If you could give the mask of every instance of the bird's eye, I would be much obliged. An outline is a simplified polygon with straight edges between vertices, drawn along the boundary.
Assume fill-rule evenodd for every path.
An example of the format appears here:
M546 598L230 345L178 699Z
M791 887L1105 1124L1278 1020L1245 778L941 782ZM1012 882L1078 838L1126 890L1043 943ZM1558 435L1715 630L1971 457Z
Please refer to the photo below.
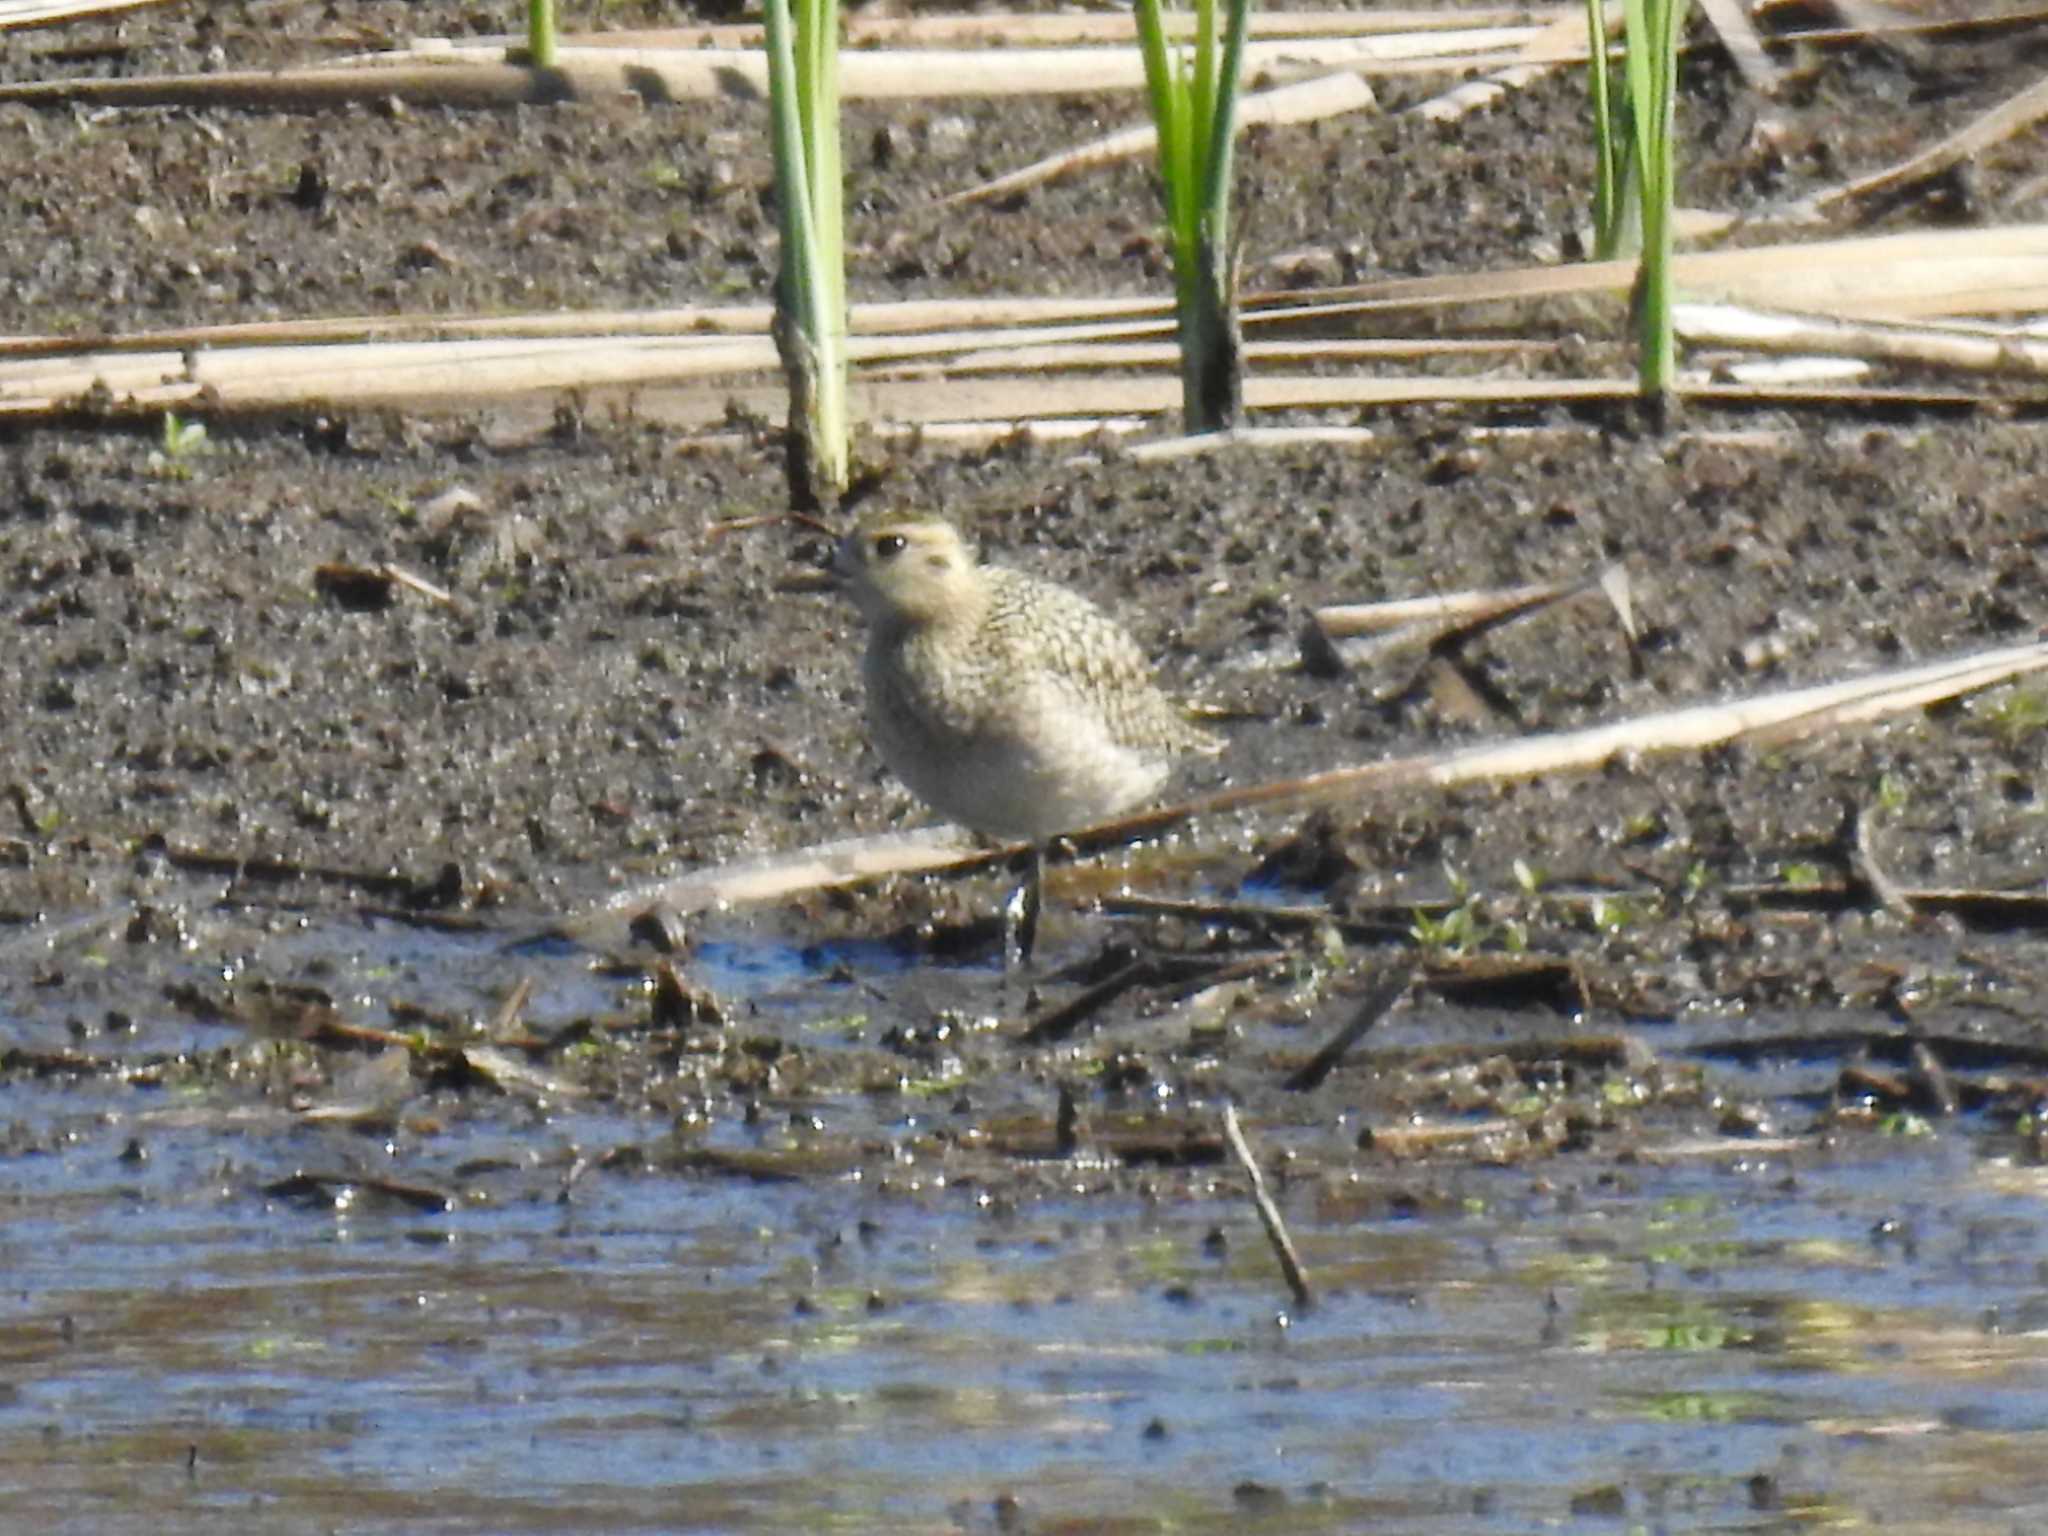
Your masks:
M903 536L895 534L885 534L875 538L873 542L874 557L879 561L886 562L892 560L907 547L907 541Z

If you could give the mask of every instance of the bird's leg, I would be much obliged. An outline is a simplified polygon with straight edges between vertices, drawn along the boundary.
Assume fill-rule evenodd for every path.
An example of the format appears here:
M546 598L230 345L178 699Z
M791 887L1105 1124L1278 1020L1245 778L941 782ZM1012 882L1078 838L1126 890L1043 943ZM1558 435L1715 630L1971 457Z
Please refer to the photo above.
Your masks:
M1044 851L1043 846L1034 843L1022 857L1022 881L1005 902L1003 908L1003 940L1005 970L1020 970L1029 966L1034 951L1041 912Z

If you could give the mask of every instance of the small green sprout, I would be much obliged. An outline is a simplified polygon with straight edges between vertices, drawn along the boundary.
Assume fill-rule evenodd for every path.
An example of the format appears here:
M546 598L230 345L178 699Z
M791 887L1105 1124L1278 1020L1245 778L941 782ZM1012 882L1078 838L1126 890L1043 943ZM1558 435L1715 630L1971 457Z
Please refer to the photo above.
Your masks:
M1589 912L1592 923L1597 930L1608 937L1618 936L1636 924L1639 916L1625 898L1600 896L1592 901Z
M1654 811L1645 811L1627 818L1622 830L1622 842L1630 844L1641 844L1653 842L1661 837L1666 829L1662 815Z
M1454 866L1445 861L1443 868L1452 895L1460 902L1468 902L1474 893L1470 879Z
M1433 916L1418 909L1410 930L1411 936L1423 950L1446 954L1465 954L1478 950L1485 934L1478 900L1467 877L1447 862L1444 871L1455 904L1440 915Z
M1469 906L1459 905L1436 917L1417 909L1409 932L1419 947L1427 951L1451 954L1463 954L1475 947L1477 942L1477 926Z
M203 422L182 420L174 412L166 412L162 423L162 448L166 458L176 461L195 455L202 451L207 441L207 430Z
M2048 728L2048 690L2033 688L2010 688L1982 716L1996 739L2009 750L2019 748Z
M159 446L151 452L148 462L151 471L166 478L178 480L190 479L193 473L192 460L205 451L208 439L206 427L201 421L182 419L172 412L166 412L162 421Z
M1903 778L1887 771L1879 776L1876 799L1878 808L1889 814L1897 814L1903 811L1910 802L1910 792Z
M401 523L410 524L417 519L417 508L411 500L398 494L373 487L369 492L370 497L381 504Z

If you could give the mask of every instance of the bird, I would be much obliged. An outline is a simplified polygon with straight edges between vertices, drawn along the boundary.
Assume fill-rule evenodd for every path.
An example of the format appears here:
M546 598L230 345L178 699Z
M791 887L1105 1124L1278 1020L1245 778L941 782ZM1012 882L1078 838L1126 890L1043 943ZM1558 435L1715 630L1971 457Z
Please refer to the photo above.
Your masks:
M1009 567L980 563L954 524L930 513L885 513L864 518L836 547L832 570L868 624L863 673L869 731L882 760L918 798L949 819L987 837L1031 844L1024 884L1006 907L1009 957L1027 960L1034 937L1044 846L1055 837L1129 809L1158 791L1182 755L1218 753L1223 744L1159 689L1142 648L1118 622L1077 591Z

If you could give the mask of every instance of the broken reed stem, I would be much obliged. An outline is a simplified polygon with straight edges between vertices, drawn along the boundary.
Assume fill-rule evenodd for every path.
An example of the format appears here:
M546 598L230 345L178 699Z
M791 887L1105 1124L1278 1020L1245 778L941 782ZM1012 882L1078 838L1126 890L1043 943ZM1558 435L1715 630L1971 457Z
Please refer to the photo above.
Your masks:
M1263 1175L1243 1134L1233 1105L1226 1103L1223 1108L1223 1129L1226 1141L1233 1154L1247 1173L1251 1198L1298 1307L1305 1310L1313 1304L1312 1293L1297 1253L1278 1210L1267 1191Z
M520 977L497 1011L487 1032L487 1039L501 1040L510 1034L522 1015L535 990L535 983L531 974Z
M1392 964L1360 1001L1350 1021L1301 1068L1287 1079L1284 1085L1291 1091L1308 1091L1320 1086L1348 1052L1406 993L1419 968L1417 961L1409 960Z

